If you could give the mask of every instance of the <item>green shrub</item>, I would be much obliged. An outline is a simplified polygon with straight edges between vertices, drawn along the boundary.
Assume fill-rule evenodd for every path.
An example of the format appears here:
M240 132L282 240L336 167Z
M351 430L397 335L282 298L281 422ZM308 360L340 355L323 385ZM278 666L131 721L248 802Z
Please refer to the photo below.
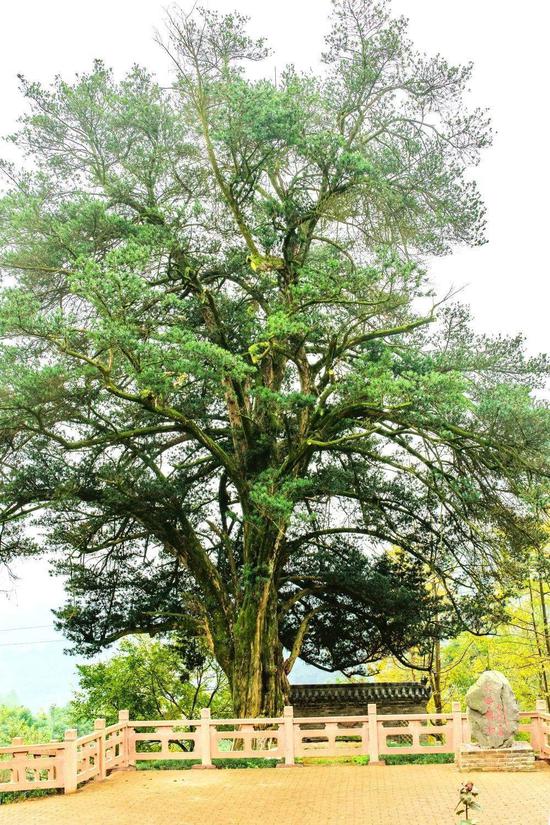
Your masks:
M455 758L454 753L427 753L425 754L400 754L390 755L386 754L380 757L388 765L430 764L446 764L453 763Z
M14 792L0 792L0 805L19 802L29 799L53 795L61 792L61 789L42 789L38 790L33 790Z
M252 769L259 768L274 768L280 760L274 759L252 758L245 758L225 759L221 758L212 760L215 767L226 769L248 768ZM200 765L200 760L154 760L137 762L136 766L138 770L189 770L195 765Z

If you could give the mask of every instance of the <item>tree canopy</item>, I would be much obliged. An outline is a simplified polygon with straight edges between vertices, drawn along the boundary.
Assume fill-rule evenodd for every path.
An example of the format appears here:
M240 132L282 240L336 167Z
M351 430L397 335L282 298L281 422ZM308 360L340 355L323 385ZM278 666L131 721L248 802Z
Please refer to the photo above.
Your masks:
M392 18L384 1L337 0L319 75L286 69L278 81L250 79L245 67L269 54L263 40L250 39L241 15L171 12L162 46L172 61L176 80L168 90L141 66L119 81L101 62L70 83L58 77L50 87L21 79L28 110L13 140L28 161L19 168L3 165L10 184L0 204L0 262L4 278L0 305L1 361L0 418L3 557L54 550L56 570L67 576L68 603L58 614L60 624L79 650L91 653L130 632L179 632L208 643L230 682L236 714L270 713L280 708L288 689L286 678L297 656L328 670L351 669L389 654L402 659L410 646L466 628L480 633L500 612L511 575L530 545L529 504L547 470L548 414L531 392L545 380L546 360L526 357L522 339L474 334L467 309L436 293L425 270L428 257L484 242L484 209L469 171L491 139L487 114L466 106L471 69L418 53L407 37L405 20Z

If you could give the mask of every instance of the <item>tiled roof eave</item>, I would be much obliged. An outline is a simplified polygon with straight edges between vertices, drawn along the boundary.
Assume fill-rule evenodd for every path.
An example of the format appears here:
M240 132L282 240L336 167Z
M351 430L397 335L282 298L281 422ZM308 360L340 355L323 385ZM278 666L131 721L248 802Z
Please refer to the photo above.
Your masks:
M376 703L426 703L430 697L431 692L429 687L420 683L407 682L409 683L361 683L339 684L312 684L291 686L291 703L302 706L363 704Z

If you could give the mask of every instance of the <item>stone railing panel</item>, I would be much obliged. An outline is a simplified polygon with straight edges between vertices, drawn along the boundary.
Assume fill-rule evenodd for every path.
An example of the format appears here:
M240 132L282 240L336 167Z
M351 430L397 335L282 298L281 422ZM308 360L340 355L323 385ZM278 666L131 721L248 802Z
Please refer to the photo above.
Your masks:
M77 762L77 785L99 776L101 772L100 763L103 746L103 738L101 733L94 733L76 740Z
M0 792L38 790L54 789L63 787L64 743L51 743L39 745L24 745L21 739L17 738L12 741L12 746L0 748Z
M122 767L127 761L127 754L125 754L125 748L127 728L125 723L120 723L107 727L104 732L104 760L105 770L112 770L118 767Z
M308 717L294 718L293 722L294 734L294 757L331 757L368 755L369 732L368 721L364 716L350 717Z
M280 759L284 754L284 721L280 718L267 718L265 719L254 719L210 720L209 726L210 759L268 758L273 759Z
M377 716L378 751L380 755L401 754L449 753L454 752L454 735L453 714L412 715L399 715Z
M48 758L27 755L25 759L12 759L8 770L11 775L7 781L0 782L0 792L13 790L17 791L32 790L55 789L63 786L62 779L62 772L60 768L60 763Z
M131 742L128 757L130 763L137 761L172 760L192 760L200 758L200 725L199 721L176 720L151 722L142 720L127 722L130 733L129 740Z

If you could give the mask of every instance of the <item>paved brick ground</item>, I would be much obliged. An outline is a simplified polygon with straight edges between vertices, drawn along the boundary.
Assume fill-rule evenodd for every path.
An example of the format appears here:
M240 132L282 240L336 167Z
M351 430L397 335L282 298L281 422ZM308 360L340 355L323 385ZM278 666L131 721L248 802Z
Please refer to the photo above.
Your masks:
M114 774L103 783L90 783L75 795L50 797L4 806L0 810L0 822L4 825L435 825L457 825L453 810L462 776L450 765L383 767L329 766L282 770L265 769L209 771L144 771ZM527 774L475 774L484 810L479 817L480 825L550 825L550 767Z

